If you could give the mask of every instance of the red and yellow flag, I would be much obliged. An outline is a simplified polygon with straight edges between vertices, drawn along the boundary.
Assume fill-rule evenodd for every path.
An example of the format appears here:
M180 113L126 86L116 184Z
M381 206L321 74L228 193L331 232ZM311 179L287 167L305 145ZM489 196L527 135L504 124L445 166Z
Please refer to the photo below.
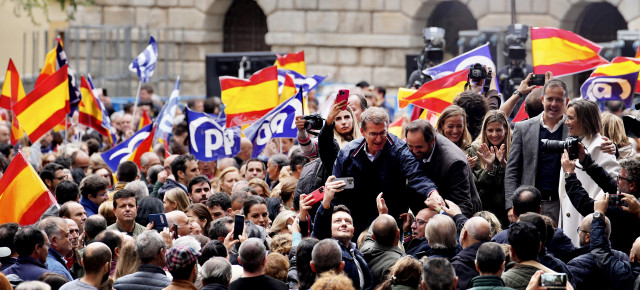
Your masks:
M640 46L639 46L636 52L635 57L635 58L640 59Z
M532 55L535 74L543 74L547 71L551 71L554 77L573 74L592 69L600 65L609 63L609 62L598 54L602 47L572 32L555 28L531 28Z
M403 125L404 117L400 117L399 119L395 121L390 123L388 127L388 132L395 135L399 138L403 139Z
M291 70L306 76L306 66L305 62L304 51L300 51L300 52L292 54L286 54L283 56L277 54L277 59L275 64L277 68Z
M428 121L435 129L437 122L437 121L441 114L439 113L437 113L431 110L425 109L421 114L419 118Z
M400 108L403 108L410 104L433 111L440 114L444 109L450 105L453 100L459 93L464 91L464 87L466 83L467 79L468 70L464 70L458 71L442 78L428 82L423 85L414 93L406 97L399 94L398 99Z
M57 44L54 48L47 53L44 64L38 77L35 84L36 87L42 83L45 79L52 75L56 72L57 64ZM61 42L58 38L58 44L61 44Z
M524 120L528 119L529 117L525 109L525 103L523 102L518 111L516 115L512 121L514 123Z
M297 90L294 82L292 78L287 74L285 74L285 80L282 85L280 94L279 103L280 104L286 101L297 93Z
M138 167L141 168L140 161L141 156L145 153L147 152L151 152L153 149L153 140L155 135L156 127L154 126L147 138L144 139L131 154L127 160L132 161L137 164Z
M66 64L49 77L43 80L40 85L35 87L33 91L24 98L13 105L12 109L18 120L31 141L34 142L51 129L62 122L69 111L69 86L67 70Z
M102 135L110 138L112 145L112 136L107 128L103 127L104 118L102 110L98 100L94 95L89 84L85 78L81 76L81 93L82 97L81 101L79 105L79 112L78 119L79 123L87 126L95 130Z
M0 181L0 224L12 222L18 223L21 225L29 225L37 222L41 215L52 205L56 203L55 197L49 191L32 166L27 161L21 151L19 151L9 165Z
M11 99L13 95L17 96L17 101L25 97L25 93L23 85L21 79L13 62L10 58L4 81L0 98L0 107L11 111Z
M589 77L606 76L618 76L627 74L635 72L640 70L640 59L635 58L623 57L615 57L610 64L597 67ZM636 85L635 92L640 94L640 86ZM640 74L638 79L640 82Z
M227 117L226 128L249 124L259 119L279 104L277 73L277 69L274 65L261 70L252 75L250 79L246 80L233 77L220 77L221 91L221 97L222 101L225 105L225 113Z
M141 110L141 114L142 114L136 131L141 129L145 126L152 123L152 121L148 114L146 110Z

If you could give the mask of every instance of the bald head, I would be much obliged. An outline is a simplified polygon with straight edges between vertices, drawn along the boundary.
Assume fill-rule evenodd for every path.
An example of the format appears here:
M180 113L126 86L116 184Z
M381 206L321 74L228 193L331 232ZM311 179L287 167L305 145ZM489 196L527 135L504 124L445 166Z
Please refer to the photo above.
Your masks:
M188 218L185 213L181 211L176 210L165 214L166 218L167 218L167 222L171 230L173 230L173 226L177 224L178 230L178 236L185 236L190 234L191 230L188 223Z
M105 265L109 265L111 258L111 251L107 245L101 242L94 242L86 246L83 256L82 261L86 274L102 274L105 269ZM107 266L107 271L109 269Z
M630 253L630 262L640 262L640 237L638 237L633 244Z
M383 214L374 219L372 230L374 239L379 243L384 246L393 246L397 244L399 237L399 230L396 222L394 218L387 214Z
M489 241L490 237L491 227L488 221L483 218L479 217L473 217L467 221L464 226L463 231L460 236L460 243L463 248L467 247L478 242Z

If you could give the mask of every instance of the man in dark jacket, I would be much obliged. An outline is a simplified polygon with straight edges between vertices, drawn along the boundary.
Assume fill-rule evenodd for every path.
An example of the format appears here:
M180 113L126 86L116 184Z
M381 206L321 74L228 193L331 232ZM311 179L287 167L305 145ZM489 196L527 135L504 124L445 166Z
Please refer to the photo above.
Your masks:
M137 272L118 278L114 284L114 289L125 290L144 290L163 289L171 284L171 279L168 277L163 269L166 260L165 253L165 245L160 234L155 231L143 231L136 239L135 249L136 253L142 262L142 264Z
M486 242L479 247L476 254L475 267L480 275L473 278L470 285L472 290L508 290L513 288L506 287L501 277L505 264L505 252L499 244L492 242Z
M342 259L345 263L343 271L352 281L355 289L371 289L373 286L373 277L361 252L356 248L356 244L351 241L354 235L354 222L348 208L343 205L333 206L331 203L337 191L342 191L341 187L345 185L345 181L333 181L334 177L330 176L325 185L324 197L315 217L315 225L312 235L318 239L333 238L337 240L342 252Z
M373 201L380 192L387 193L386 200L390 215L398 220L400 214L407 212L410 203L414 212L418 212L424 205L429 195L437 192L435 184L426 176L419 163L407 147L406 143L394 135L388 133L389 117L384 109L377 107L371 107L361 114L361 132L364 138L359 138L348 143L339 152L333 168L333 174L337 177L354 177L354 188L337 193L335 203L347 206L353 213L355 231L359 233L366 229L377 216L377 211ZM420 203L411 202L418 199L416 196L420 196ZM369 200L370 203L362 203Z
M50 272L45 265L47 260L49 244L49 239L43 231L32 225L20 228L16 234L14 241L14 244L19 255L16 263L2 272L5 276L11 274L17 275L21 280L26 281L38 280L41 275L45 273Z
M5 251L6 251L0 258L0 271L4 270L16 263L18 255L15 248L14 243L14 238L19 229L19 225L16 223L6 223L1 225L0 226L0 248L6 248Z
M431 248L427 240L425 235L425 231L426 225L431 218L438 213L428 208L424 208L417 213L415 219L411 225L411 237L404 240L404 247L407 254L419 259L424 256L431 252ZM409 229L403 228L404 233L409 232Z
M614 180L605 170L594 162L589 154L584 154L581 144L581 148L578 160L586 172L604 192L611 194L616 194L618 190L622 193L622 201L625 202L631 199L640 197L640 190L637 188L640 183L640 160L628 159L620 162L621 169L618 175ZM611 247L625 253L629 253L633 243L640 234L640 219L636 214L629 212L629 208L625 205L620 206L612 206L607 209L607 216L611 221ZM569 160L567 155L563 154L562 161L562 165L566 178L565 188L573 206L584 216L593 213L595 200L591 198L582 186L581 182L577 178L575 172L575 160Z
M475 212L480 211L482 207L478 193L474 182L474 178L466 158L465 154L460 148L445 137L440 134L436 133L431 124L425 120L419 119L413 121L406 126L405 132L408 148L419 161L428 177L434 181L442 198L450 200L457 204L466 216L471 217Z
M592 235L592 221L597 218L593 216L598 215L597 219L603 219L604 235L599 238L608 240L611 230L611 224L608 218L604 217L602 212L595 214L590 214L584 217L579 228L578 227L581 248L577 250L580 253L584 253L571 260L567 265L572 275L576 289L618 289L616 288L610 288L612 285L606 276L606 272L598 265L594 253L595 249L591 246L595 243L591 243ZM618 260L628 262L629 258L623 253L612 249L611 256Z
M608 241L607 226L604 216L607 210L610 196L606 195L595 202L594 207L594 212L591 225L590 241L591 253L594 259L598 271L603 273L603 282L611 289L631 289L638 275L638 265L635 261L629 262L618 259L615 255Z
M478 217L473 217L467 221L460 233L459 239L462 250L452 259L452 263L458 278L457 289L466 289L471 287L471 280L479 274L476 270L476 254L481 246L490 239L490 224L484 218Z
M175 179L167 179L163 186L159 189L158 194L159 198L163 200L165 192L173 188L178 187L182 189L186 192L188 192L187 186L192 178L200 175L198 166L197 161L192 154L186 154L176 157L171 163L171 172Z

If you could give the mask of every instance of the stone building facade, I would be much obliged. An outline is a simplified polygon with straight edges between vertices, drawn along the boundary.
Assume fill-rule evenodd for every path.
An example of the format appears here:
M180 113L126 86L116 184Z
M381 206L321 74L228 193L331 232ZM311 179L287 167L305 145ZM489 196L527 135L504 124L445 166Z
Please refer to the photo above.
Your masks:
M471 28L484 28L510 25L511 0L457 0L451 1L429 0L255 0L266 19L265 45L275 52L294 52L305 50L308 73L328 74L331 82L355 82L366 79L373 84L398 87L406 84L405 55L419 53L424 44L421 35L422 28L433 25L456 31L446 26L456 24L458 17L465 17ZM181 93L185 95L205 95L205 55L209 53L220 53L224 51L225 33L225 18L234 0L96 0L94 6L80 7L75 20L69 25L131 25L135 27L168 28L183 28L185 32L184 69L181 81ZM581 1L577 0L516 0L517 22L533 26L546 26L562 28L578 32L580 23L594 22L584 18L585 13L598 9L592 5L604 5L618 12L606 17L622 18L626 29L640 29L640 0Z

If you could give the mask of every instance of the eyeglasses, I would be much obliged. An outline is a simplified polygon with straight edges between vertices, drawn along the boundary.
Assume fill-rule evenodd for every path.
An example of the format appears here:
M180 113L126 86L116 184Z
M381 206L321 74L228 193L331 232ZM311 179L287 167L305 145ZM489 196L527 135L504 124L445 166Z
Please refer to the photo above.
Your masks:
M427 221L419 220L421 219L417 219L412 223L414 224L418 224L416 225L421 226L427 224Z
M366 133L372 138L377 139L379 137L386 138L388 133L386 132L388 131L384 131L379 133L371 132Z
M634 182L630 179L625 177L623 177L618 174L615 177L616 181L618 181L619 183L620 179L626 180L628 182Z
M577 229L577 233L584 232L582 233L590 234L590 232L588 231L582 230L581 227L578 227Z

